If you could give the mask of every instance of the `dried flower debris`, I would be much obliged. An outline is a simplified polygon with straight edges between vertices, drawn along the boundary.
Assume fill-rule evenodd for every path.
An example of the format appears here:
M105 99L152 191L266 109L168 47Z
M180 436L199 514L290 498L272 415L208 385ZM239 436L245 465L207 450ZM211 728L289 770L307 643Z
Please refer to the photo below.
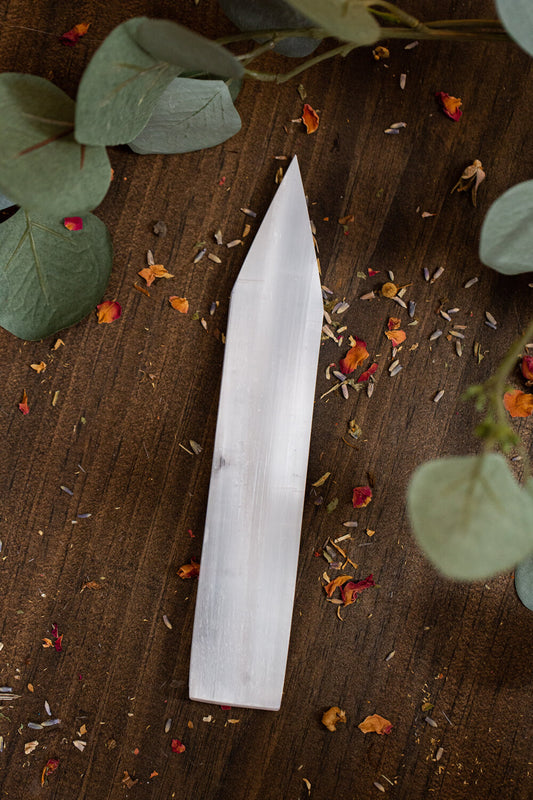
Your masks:
M505 393L503 399L504 406L512 418L523 417L521 418L530 417L533 412L533 394L524 392L518 389L514 389Z
M370 732L374 732L380 735L389 734L392 730L393 727L390 721L383 717L377 714L367 716L357 727L365 734Z
M116 320L119 319L122 313L122 309L119 303L115 300L111 301L105 301L96 306L97 314L97 319L99 324L106 323L111 323Z
M304 106L302 116L302 121L306 129L307 134L311 134L317 130L319 126L319 115L309 104L305 103Z
M90 23L84 23L75 24L72 29L63 34L59 37L59 41L66 46L72 47L76 45L82 37L86 35L90 27Z
M444 114L454 121L458 121L462 116L463 112L459 109L462 105L462 100L448 94L448 93L440 91L435 93L435 96Z
M347 719L345 711L340 709L338 706L334 706L323 713L321 722L330 732L335 732L337 724L342 723L346 723Z
M473 205L477 206L477 190L482 181L486 178L486 174L482 167L481 160L475 159L472 164L466 167L459 179L452 189L451 194L455 191L462 192L471 191L471 197Z

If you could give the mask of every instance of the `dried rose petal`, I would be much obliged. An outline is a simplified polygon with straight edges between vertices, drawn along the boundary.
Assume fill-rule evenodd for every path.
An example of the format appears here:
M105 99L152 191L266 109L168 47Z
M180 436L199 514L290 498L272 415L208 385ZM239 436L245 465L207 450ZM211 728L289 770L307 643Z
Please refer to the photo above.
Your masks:
M174 275L168 272L164 266L160 264L154 264L146 267L139 271L138 275L144 279L148 287L151 286L156 278L164 278L169 279L174 277Z
M97 311L98 323L110 323L121 317L122 310L120 304L116 301L105 301L97 306Z
M185 745L178 739L173 739L171 743L171 746L172 752L177 753L183 753L186 749Z
M172 307L181 313L186 314L189 308L189 303L187 299L183 297L172 296L168 298Z
M367 578L356 582L351 581L344 584L340 590L342 599L345 607L355 602L359 594L366 589L375 586L375 584L372 573Z
M371 502L372 498L372 489L368 486L358 486L353 489L353 495L352 502L354 508L361 508L367 506Z
M79 23L60 37L60 42L70 47L74 46L79 40L81 38L86 35L90 26L90 23Z
M191 558L191 562L180 567L177 574L180 578L184 579L188 579L196 577L199 575L200 564L192 559Z
M387 324L387 329L390 331L398 330L400 327L402 322L400 318L392 317L390 317Z
M323 725L329 730L333 732L336 731L336 726L339 722L346 723L346 713L337 706L333 706L324 713L321 720Z
M377 714L367 716L357 727L365 734L369 732L375 732L381 735L388 734L391 732L393 726L390 721Z
M23 390L22 400L21 401L18 405L19 410L21 411L23 415L25 415L29 414L29 410L28 397L26 391L27 390Z
M319 125L319 117L317 113L309 104L305 104L303 110L302 116L302 120L306 128L307 134L310 134L316 131Z
M381 271L379 270L375 270L371 268L368 268L368 273L369 277L372 277L376 275Z
M402 330L391 330L385 332L386 337L391 341L393 347L397 347L406 340L406 333Z
M65 217L64 220L64 225L68 230L73 231L78 231L83 229L83 221L81 217Z
M451 119L455 121L459 120L461 117L463 112L459 109L462 104L462 99L454 97L444 92L436 92L435 95L444 113Z
M375 373L378 368L378 364L374 362L366 371L361 374L357 380L357 383L368 381L371 376Z
M42 771L41 778L41 786L44 786L47 776L52 773L58 768L59 764L59 759L55 758L52 758L47 761Z
M533 412L533 394L527 393L517 389L504 393L503 403L511 417L529 417Z
M522 374L527 381L533 381L533 356L527 355L522 358L521 365L521 370Z
M340 360L339 364L341 372L345 375L349 374L359 367L369 356L369 354L366 348L366 343L362 340L356 337L355 338L356 345L352 346L344 358Z
M349 581L353 580L352 576L341 575L336 578L328 583L324 588L328 597L332 597L336 589Z

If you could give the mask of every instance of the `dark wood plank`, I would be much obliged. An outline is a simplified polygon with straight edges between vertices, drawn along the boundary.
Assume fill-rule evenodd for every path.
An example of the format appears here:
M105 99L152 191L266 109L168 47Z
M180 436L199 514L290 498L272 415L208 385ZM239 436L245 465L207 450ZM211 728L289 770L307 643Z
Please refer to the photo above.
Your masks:
M513 45L428 43L408 52L392 41L389 62L374 62L368 49L322 65L283 86L246 83L238 100L244 130L225 144L209 151L172 157L136 156L121 147L110 151L116 179L97 214L112 228L116 261L106 298L118 298L124 309L120 322L99 327L94 316L61 334L66 345L53 352L54 339L27 344L0 330L2 448L0 452L1 540L1 680L23 696L3 710L0 788L5 798L41 797L40 773L48 758L58 757L61 764L44 791L57 800L118 797L295 800L308 796L323 799L379 796L374 780L399 799L531 798L531 694L532 617L517 601L510 574L471 586L442 580L416 549L405 513L405 490L412 470L429 457L474 451L472 410L458 399L468 385L487 378L532 312L528 275L508 280L481 266L476 252L480 225L489 206L507 187L532 176L533 160L528 142L533 92L530 60ZM216 250L224 263L192 263L198 241L210 241L220 226L226 241L241 236L244 205L258 212L255 231L275 191L276 155L298 154L319 242L324 283L352 304L345 316L348 332L366 339L372 356L382 353L374 396L318 397L329 388L324 368L342 354L330 340L323 343L309 469L310 482L331 470L320 507L310 495L305 508L292 637L283 706L278 714L205 706L188 701L187 684L195 585L177 578L178 566L200 554L223 349L217 330L224 331L230 291L248 247ZM234 30L213 2L181 4L135 0L102 4L9 0L0 16L0 68L48 76L73 96L84 65L100 41L119 22L141 13L176 19L209 36ZM320 578L327 565L315 553L327 537L343 533L342 522L356 516L360 524L348 546L361 578L372 572L379 584L339 618L325 599ZM387 300L360 301L360 295L381 283L389 268L417 303L418 326L409 327L401 374L391 380L385 370L389 349L383 333L388 315L406 315ZM442 302L461 307L460 320L468 325L462 359L444 338L430 348L427 337L437 325L436 308ZM477 208L450 190L466 164L478 156L488 170ZM153 286L149 299L132 288L149 247L176 278ZM433 2L434 17L493 15L491 2ZM303 107L296 88L300 80L321 116L319 131L307 137L295 120ZM440 89L463 97L465 114L459 124L444 118L432 97ZM375 475L375 500L355 514L350 504L352 487L366 481L367 470ZM390 719L395 727L388 737L360 734L357 723L374 711ZM85 18L92 23L90 34L74 49L59 45L57 36ZM323 711L333 704L346 709L348 722L332 734L319 723ZM45 699L62 722L60 728L34 732L18 726L43 718ZM363 428L363 439L352 449L341 440L352 417ZM62 653L41 647L54 622L64 634ZM169 308L169 294L187 295L192 310L186 318ZM423 282L422 267L446 269L433 286ZM192 438L202 444L204 451L194 458L181 448ZM384 136L383 130L397 120L408 124L397 136ZM480 341L486 356L479 366L472 356L472 341ZM31 412L24 418L16 408L25 387ZM160 218L168 224L168 235L160 240L151 230ZM485 308L500 321L496 333L483 324ZM429 727L420 705L427 699L438 728ZM293 63L268 57L264 69L290 68ZM181 755L171 753L171 738L181 738L188 749ZM532 426L527 419L516 426L529 445ZM125 769L139 781L130 791L121 783ZM25 757L23 745L35 737L40 747ZM47 371L37 376L28 365L45 360ZM355 214L346 236L338 217ZM476 289L461 288L472 274L481 277ZM209 322L207 333L191 315L196 311ZM82 754L71 745L77 737L88 741ZM439 387L446 393L438 406L431 399ZM381 271L375 278L360 278L370 267ZM339 507L328 515L326 505L337 496ZM417 0L409 10L422 14L425 3ZM408 74L404 92L398 87L401 72ZM100 590L81 589L96 580Z

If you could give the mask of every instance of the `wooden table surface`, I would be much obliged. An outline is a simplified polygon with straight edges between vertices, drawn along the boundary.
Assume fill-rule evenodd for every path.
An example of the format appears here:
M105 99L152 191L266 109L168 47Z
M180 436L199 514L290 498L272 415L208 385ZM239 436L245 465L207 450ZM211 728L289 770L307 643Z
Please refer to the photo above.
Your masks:
M98 325L95 314L60 334L65 345L53 350L57 337L26 343L0 329L0 516L1 681L22 696L1 708L0 797L91 800L195 798L209 800L350 800L385 796L405 800L525 799L533 796L531 679L533 616L517 600L511 574L470 585L442 580L412 540L405 508L406 485L415 467L432 456L474 452L474 411L459 399L467 386L489 376L533 312L529 275L506 279L480 264L477 253L479 229L489 206L506 188L532 176L531 119L533 92L531 60L512 43L422 43L410 51L394 40L388 61L374 61L369 48L321 65L282 86L247 82L236 103L244 123L238 136L208 151L172 156L137 156L124 147L110 149L115 181L96 214L112 229L115 265L105 299L119 299L124 314L111 325ZM319 400L329 387L325 368L346 353L329 339L322 342L290 650L282 708L278 713L218 707L189 702L187 686L196 583L178 578L179 566L200 557L229 297L249 244L276 190L277 156L297 153L320 248L323 283L351 305L344 317L348 335L362 337L380 365L373 397L351 391L347 402L337 391ZM235 31L213 0L89 2L5 0L0 11L0 69L44 75L74 97L82 70L98 45L117 24L138 14L175 19L211 37ZM340 613L326 601L322 576L328 565L317 553L327 538L345 534L344 521L355 518L360 524L343 544L362 578L372 572L378 585ZM390 346L383 334L389 317L407 314L385 298L363 301L359 297L382 284L390 269L418 306L401 354L403 371L389 378ZM430 344L440 304L460 307L456 320L466 326L462 358L445 336ZM494 16L489 0L435 0L432 18ZM478 157L488 172L475 209L466 194L449 194L465 166ZM152 285L149 298L133 288L149 248L175 277ZM443 116L433 96L442 89L463 99L464 116L458 123ZM318 131L307 136L301 123L300 81L321 118ZM370 474L374 480L374 501L357 512L351 506L351 490ZM375 712L393 723L390 735L362 734L357 724ZM88 35L74 48L63 47L56 37L82 20L92 23ZM332 733L321 724L322 713L335 704L346 711L347 722ZM239 237L247 220L253 228L243 247L217 247L213 233L220 227L226 242ZM44 701L62 724L33 732L26 724L46 717ZM191 311L182 316L168 305L168 295L187 296ZM352 418L364 433L354 448L342 439ZM192 261L202 240L223 262ZM63 650L42 647L55 623L63 637ZM267 56L263 69L290 70L295 62ZM59 758L59 767L41 788L41 771L49 758ZM328 470L319 505L310 485ZM446 270L434 284L425 283L422 268ZM25 388L31 411L24 417L17 407ZM486 309L499 321L496 332L483 324ZM529 445L531 419L516 424ZM158 219L169 227L164 239L152 231ZM428 3L412 0L408 10L421 15ZM384 135L387 126L407 122L398 135ZM185 743L185 753L171 752L174 737ZM485 356L480 365L472 354L477 340ZM188 452L191 438L204 448L198 456ZM48 367L39 375L29 367L42 359ZM256 221L243 217L241 206L257 211ZM337 220L351 213L355 220L344 229ZM27 756L23 744L35 739L39 746ZM472 276L480 276L475 288L462 288ZM445 392L438 406L431 400L439 388ZM71 742L87 742L82 753Z

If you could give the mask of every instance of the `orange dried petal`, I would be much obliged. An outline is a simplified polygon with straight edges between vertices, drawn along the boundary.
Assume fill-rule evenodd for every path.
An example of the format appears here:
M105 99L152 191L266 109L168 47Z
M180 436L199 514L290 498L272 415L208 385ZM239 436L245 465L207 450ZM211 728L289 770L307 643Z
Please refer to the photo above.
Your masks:
M517 389L504 393L503 403L512 418L521 417L529 417L533 412L533 394L524 392L520 390Z
M339 722L346 723L346 713L337 706L333 706L324 713L321 720L323 725L329 730L333 732L336 731L336 726Z
M454 97L444 92L437 92L435 95L441 106L444 113L450 118L455 121L459 120L461 117L463 112L459 109L462 104L462 99Z
M375 732L381 735L390 733L393 727L390 721L377 714L367 716L357 727L365 734L369 732Z
M187 564L181 566L178 571L178 576L183 579L190 579L198 576L199 572L200 564L191 559L191 562Z
M362 340L355 337L355 344L348 352L344 358L340 360L339 364L341 372L345 375L349 374L359 367L369 356L369 354L366 348L366 343Z
M354 579L352 576L341 575L336 578L328 583L324 588L328 597L331 597L335 591L335 589L341 586L345 583Z
M402 322L400 318L392 317L390 317L387 324L387 329L390 331L398 330L400 327Z
M181 313L185 314L188 312L189 306L188 299L176 296L172 296L168 299L172 307Z
M139 276L145 280L148 287L152 285L156 277L150 267L145 267L137 273Z
M98 323L110 323L121 317L122 310L120 304L116 301L105 301L97 306L97 311Z
M401 343L405 341L406 337L406 333L402 330L392 330L384 332L386 336L391 342L394 347L398 347Z
M319 117L317 113L309 104L305 104L303 109L302 120L306 128L307 134L310 134L316 131L319 125Z
M46 367L46 362L42 361L38 363L34 363L30 365L31 369L32 369L38 373L45 371Z

